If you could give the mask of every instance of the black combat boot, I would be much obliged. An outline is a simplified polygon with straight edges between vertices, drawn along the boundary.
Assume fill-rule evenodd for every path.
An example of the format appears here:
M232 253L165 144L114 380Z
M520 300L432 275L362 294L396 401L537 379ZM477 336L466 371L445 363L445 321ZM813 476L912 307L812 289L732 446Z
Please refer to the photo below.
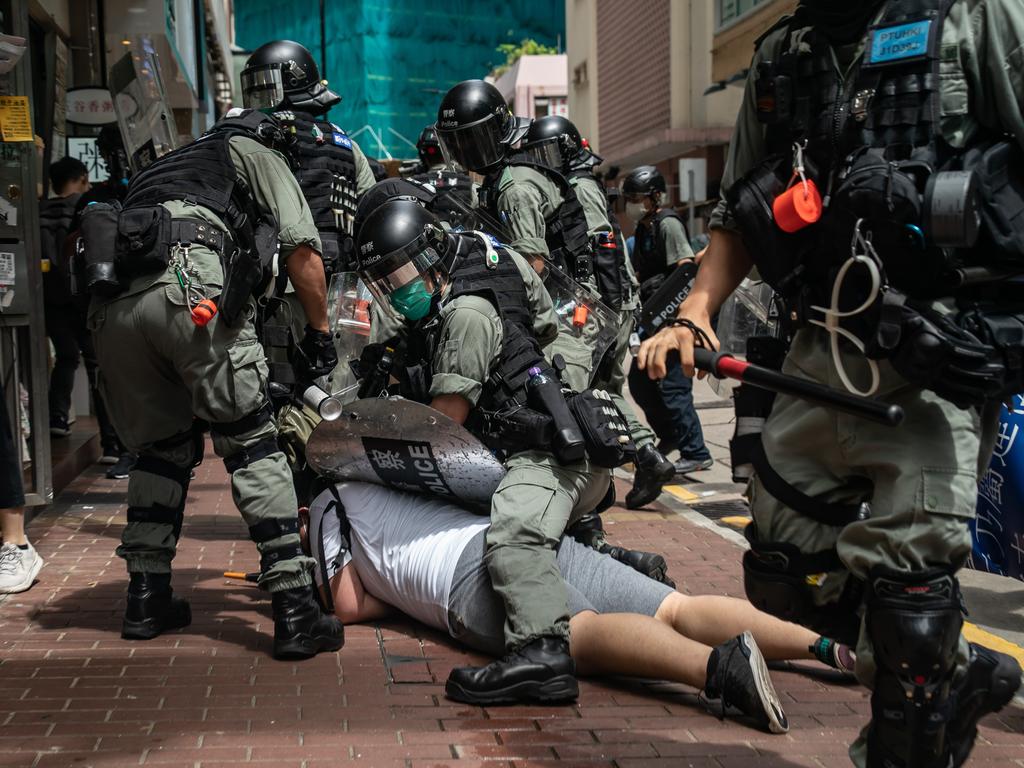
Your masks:
M636 467L633 487L626 496L626 508L631 509L638 509L655 500L660 494L663 486L672 479L675 473L674 465L650 442L637 451Z
M720 716L724 717L731 709L749 718L761 729L774 733L785 733L789 728L788 721L769 675L765 661L749 630L714 648L709 657L704 695L709 699L720 700Z
M971 643L968 671L956 690L954 714L947 726L947 743L953 755L953 765L958 768L965 763L973 747L977 734L977 724L984 715L1000 711L1013 697L1021 684L1021 667L1015 659L1005 654Z
M155 638L164 631L186 627L191 623L191 612L190 605L185 599L173 596L170 573L133 573L131 575L127 595L127 602L121 633L122 638L145 640Z
M447 681L445 691L448 698L477 705L507 704L531 701L550 703L572 701L578 697L578 685L575 675L575 665L570 655L567 641L554 637L541 637L499 660L483 667L463 667L453 669Z
M271 593L274 622L274 634L273 657L280 660L297 660L309 658L323 651L336 651L344 645L344 625L336 617L323 614L317 602L311 585Z

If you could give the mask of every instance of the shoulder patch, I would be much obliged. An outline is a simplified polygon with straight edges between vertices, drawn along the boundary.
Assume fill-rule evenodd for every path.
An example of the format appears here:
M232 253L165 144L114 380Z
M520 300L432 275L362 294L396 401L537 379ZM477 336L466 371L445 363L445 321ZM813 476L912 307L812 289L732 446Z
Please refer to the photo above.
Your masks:
M878 65L904 61L925 56L928 52L933 19L924 19L917 21L899 24L894 26L877 27L871 30L867 63L871 65Z
M332 135L333 142L335 145L342 146L348 149L352 149L352 141L344 133L338 132L334 132Z

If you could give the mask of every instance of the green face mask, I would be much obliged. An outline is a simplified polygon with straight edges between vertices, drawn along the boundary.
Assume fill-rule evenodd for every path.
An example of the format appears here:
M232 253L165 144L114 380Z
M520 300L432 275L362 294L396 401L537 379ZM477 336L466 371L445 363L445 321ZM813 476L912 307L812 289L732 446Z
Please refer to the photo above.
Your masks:
M399 314L412 321L417 321L423 318L429 313L432 300L432 295L422 278L417 279L393 292L389 297L390 304Z

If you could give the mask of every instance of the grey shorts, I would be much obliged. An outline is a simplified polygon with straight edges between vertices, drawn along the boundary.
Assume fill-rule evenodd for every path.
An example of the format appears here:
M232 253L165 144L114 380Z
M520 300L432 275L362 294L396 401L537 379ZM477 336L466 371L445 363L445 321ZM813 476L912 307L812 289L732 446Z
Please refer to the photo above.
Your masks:
M633 569L568 537L563 537L557 552L557 563L567 587L569 612L571 616L587 610L601 613L633 613L654 616L663 601L674 590L639 573ZM504 626L506 616L503 603L493 588L483 559L486 533L485 529L472 539L463 552L455 571L449 601L449 624L453 638L477 650L499 657L505 653Z

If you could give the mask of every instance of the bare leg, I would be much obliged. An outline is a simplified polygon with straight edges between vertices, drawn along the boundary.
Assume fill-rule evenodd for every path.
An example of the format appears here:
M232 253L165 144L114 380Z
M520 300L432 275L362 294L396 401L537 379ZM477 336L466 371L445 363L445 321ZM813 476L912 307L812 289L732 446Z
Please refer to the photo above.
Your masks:
M4 543L11 543L19 546L27 544L27 540L24 528L24 507L15 508L0 509L0 531Z
M691 596L675 593L664 599L654 618L672 627L679 634L713 648L747 630L751 631L765 658L769 660L813 659L814 655L809 649L819 636L810 630L795 624L783 621L758 610L747 601L732 597L711 595Z
M679 633L668 624L655 618L637 614L600 614L587 611L575 615L570 622L570 651L580 675L617 674L681 682L702 690L705 686L708 660L712 649Z

